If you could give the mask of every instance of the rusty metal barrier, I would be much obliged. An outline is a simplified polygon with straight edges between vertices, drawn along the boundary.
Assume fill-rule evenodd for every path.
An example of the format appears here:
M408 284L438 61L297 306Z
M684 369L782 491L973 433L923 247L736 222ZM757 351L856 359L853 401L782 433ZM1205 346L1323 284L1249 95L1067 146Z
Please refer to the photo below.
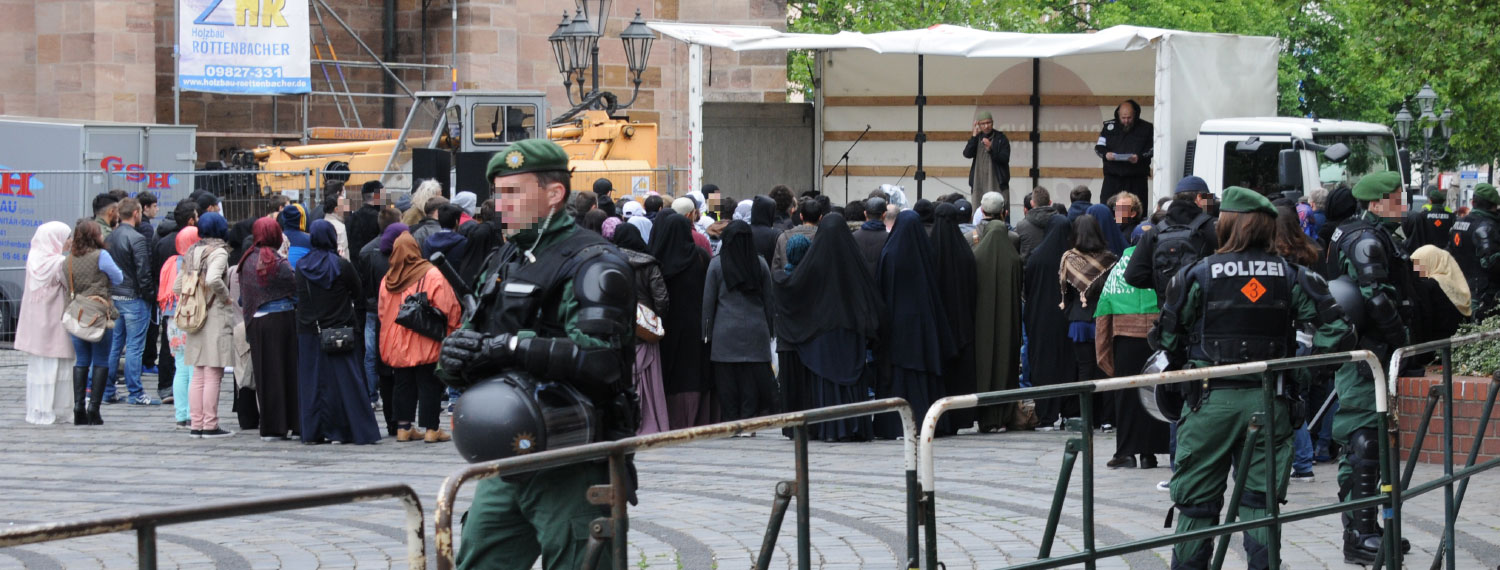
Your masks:
M181 508L166 509L141 513L67 522L34 524L0 530L0 548L54 541L127 531L136 531L138 568L148 570L157 569L157 546L156 529L162 526L377 500L400 499L407 513L405 523L408 566L413 570L426 569L426 560L423 513L418 495L408 485L388 485L340 491L324 491Z
M1400 348L1393 352L1388 370L1389 394L1394 398L1400 369L1404 359L1410 356L1441 352L1443 382L1429 389L1424 413L1400 480L1392 491L1394 498L1388 517L1396 531L1394 539L1399 545L1401 526L1401 514L1405 501L1440 488L1444 491L1444 526L1442 540L1429 569L1434 570L1443 567L1456 570L1455 530L1458 513L1462 505L1470 477L1481 472L1500 466L1500 459L1494 459L1481 464L1476 464L1500 389L1500 372L1496 372L1489 387L1481 418L1474 432L1474 441L1462 469L1454 471L1454 429L1452 347L1500 340L1500 330L1427 342ZM1443 476L1412 488L1411 481L1439 400L1443 402ZM1399 462L1399 437L1394 448L1393 461ZM1398 407L1390 406L1390 414L1393 420ZM1382 568L1381 560L1376 562L1375 570Z
M606 544L611 548L614 570L625 570L628 565L627 538L628 529L626 456L635 452L677 446L698 441L727 438L740 433L788 427L793 428L795 445L795 480L778 482L771 517L755 569L768 569L782 520L793 496L796 500L798 569L811 570L811 560L807 425L882 413L900 413L904 432L903 449L907 495L907 569L918 569L917 456L914 419L911 407L903 398L883 399L747 419L584 445L474 464L447 477L439 493L434 518L438 570L450 570L454 563L452 519L459 489L466 482L542 470L608 458L610 483L589 488L588 497L591 503L610 506L610 516L592 521L588 549L583 568L594 569Z
M1186 542L1219 538L1211 567L1216 570L1222 566L1232 534L1270 526L1269 567L1280 568L1280 524L1375 506L1391 506L1394 502L1389 486L1382 488L1382 494L1357 500L1325 505L1282 514L1277 501L1267 501L1268 516L1262 519L1235 522L1249 469L1237 469L1224 523L1211 528L1101 547L1094 543L1092 393L1139 388L1179 382L1355 362L1368 364L1373 375L1381 433L1389 433L1387 382L1375 354L1365 350L1246 363L966 395L941 398L931 406L923 422L920 448L921 524L925 526L925 568L939 568L936 527L934 437L940 417L949 410L997 405L1051 397L1080 397L1083 426L1082 437L1067 441L1063 469L1054 495L1051 512L1036 561L1005 567L1011 570L1053 568L1081 564L1092 570L1099 559ZM1083 551L1053 558L1050 552L1057 529L1073 465L1081 453L1083 462L1082 499ZM1246 447L1239 464L1247 465L1252 444L1266 445L1266 481L1277 481L1273 437L1258 437L1258 431L1269 428L1275 388L1273 376L1268 375L1263 382L1263 411L1254 415L1246 435ZM1379 451L1383 480L1390 481L1393 454L1388 437L1380 438ZM1386 526L1383 544L1384 555L1392 562L1397 554L1389 546L1397 536L1393 525Z

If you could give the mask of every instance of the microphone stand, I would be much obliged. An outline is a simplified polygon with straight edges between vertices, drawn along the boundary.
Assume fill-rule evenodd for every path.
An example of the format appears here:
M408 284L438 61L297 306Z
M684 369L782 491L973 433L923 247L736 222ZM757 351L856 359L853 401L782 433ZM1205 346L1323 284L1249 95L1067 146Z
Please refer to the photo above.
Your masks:
M849 195L849 167L848 162L850 153L862 140L871 129L871 125L867 125L867 127L843 154L839 161L829 169L825 175L825 179L830 176L837 167L841 164L845 166L844 180L845 184L845 198L847 199Z

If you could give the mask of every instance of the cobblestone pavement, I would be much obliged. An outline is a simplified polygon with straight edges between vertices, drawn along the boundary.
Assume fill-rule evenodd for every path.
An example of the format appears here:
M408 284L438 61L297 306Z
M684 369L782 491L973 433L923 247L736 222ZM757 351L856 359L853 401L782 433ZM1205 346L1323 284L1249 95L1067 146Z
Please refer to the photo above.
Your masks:
M192 440L174 428L169 407L106 406L104 427L34 426L22 422L24 391L21 368L0 368L0 433L8 434L0 448L0 486L10 490L0 514L0 524L36 523L299 492L394 483L410 484L422 497L431 541L432 509L442 478L464 465L450 444L397 443L391 437L374 446L309 446L288 442L262 442L252 433L219 440ZM760 432L759 437L720 440L640 454L641 505L631 509L631 566L664 569L748 568L761 544L776 481L793 478L793 443L774 432ZM990 568L1032 560L1040 543L1061 460L1065 434L1030 432L961 436L940 440L937 446L939 550L947 568ZM402 510L393 500L165 527L158 531L162 568L391 568L403 563ZM900 568L905 548L903 476L899 441L811 445L812 556L814 569ZM1112 434L1097 438L1097 539L1102 545L1160 535L1169 500L1153 487L1169 470L1109 470L1103 466L1114 446ZM57 569L134 567L135 537L124 533L0 549L0 568ZM1495 568L1500 561L1500 475L1486 473L1471 485L1458 536L1458 569ZM1286 526L1283 554L1286 568L1343 568L1337 519L1323 518ZM1440 492L1408 503L1406 532L1413 545L1412 568L1430 562L1442 519ZM1316 483L1293 483L1287 508L1297 509L1328 502L1335 494L1333 465L1318 465ZM1075 475L1054 555L1076 551L1081 545L1080 475ZM1102 561L1099 568L1166 569L1166 550ZM795 509L783 526L772 567L795 568ZM1237 538L1225 568L1244 568ZM234 424L227 392L220 402L225 426ZM1415 479L1420 482L1441 472L1421 465ZM460 512L470 494L460 496Z

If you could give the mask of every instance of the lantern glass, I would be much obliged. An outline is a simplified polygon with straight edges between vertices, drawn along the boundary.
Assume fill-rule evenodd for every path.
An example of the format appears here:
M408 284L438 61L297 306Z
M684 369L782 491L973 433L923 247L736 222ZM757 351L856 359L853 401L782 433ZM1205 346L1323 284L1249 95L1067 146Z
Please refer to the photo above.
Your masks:
M1400 139L1404 141L1408 139L1410 134L1410 129L1413 122L1413 117L1404 103L1401 108L1395 116L1395 121Z
M1433 113L1438 96L1429 84L1424 84L1418 94L1414 98L1418 101L1419 110L1424 116Z
M620 35L626 53L628 69L634 74L637 81L646 68L652 44L655 39L655 35L646 25L638 9L635 17L625 30Z
M609 0L575 0L576 9L583 14L590 28L596 36L603 36L613 1Z
M572 19L566 14L564 14L561 22L555 31L548 39L553 51L559 73L566 75L570 73L572 69L572 64L570 60L570 52L567 45L567 32Z

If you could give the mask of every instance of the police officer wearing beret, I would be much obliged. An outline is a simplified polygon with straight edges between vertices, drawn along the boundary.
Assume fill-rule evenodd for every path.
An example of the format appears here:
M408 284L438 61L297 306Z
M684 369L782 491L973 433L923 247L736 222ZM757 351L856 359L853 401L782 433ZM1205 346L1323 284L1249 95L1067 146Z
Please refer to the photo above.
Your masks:
M1340 223L1330 237L1322 271L1327 280L1339 279L1352 282L1358 288L1364 320L1358 326L1358 348L1372 351L1380 362L1387 362L1395 349L1410 343L1406 324L1411 318L1407 304L1413 289L1411 263L1405 251L1397 244L1393 234L1405 211L1400 194L1402 179L1396 171L1385 171L1365 176L1351 189L1360 213ZM1340 406L1333 418L1332 438L1344 448L1339 471L1340 497L1348 501L1375 495L1379 490L1378 426L1373 375L1365 363L1345 363L1335 372L1334 383ZM1344 551L1346 562L1371 564L1379 555L1382 536L1373 506L1344 515Z
M1470 213L1454 224L1446 248L1456 259L1469 285L1472 297L1471 305L1474 318L1477 322L1500 311L1500 194L1495 187L1487 182L1476 185Z
M557 433L549 441L530 429L511 429L526 418L494 418L486 425L505 426L509 431L476 434L483 428L464 426L463 419L494 411L481 408L482 395L503 379L534 378L538 385L566 386L552 393L580 394L592 412L592 433L570 435L573 442L621 439L635 434L639 408L632 385L635 295L630 266L620 251L596 233L579 230L565 210L570 188L567 154L561 147L543 138L517 142L491 159L486 173L493 182L499 216L510 234L504 246L489 257L478 280L479 308L464 326L444 340L440 362L445 380L456 387L469 389L455 414L455 440L470 461L524 454L564 439ZM522 477L479 481L470 511L465 515L457 561L459 569L530 569L539 556L545 568L578 568L586 552L591 521L608 513L604 507L590 504L585 495L590 486L609 482L606 464L595 462L561 467ZM602 562L605 568L611 563L607 547ZM528 388L518 393L542 392Z
M1133 100L1127 100L1115 109L1114 119L1104 122L1094 151L1103 161L1104 180L1100 196L1111 196L1120 191L1129 191L1136 195L1141 204L1153 203L1148 195L1148 177L1154 149L1154 125L1140 118L1141 109L1139 104Z
M1296 332L1303 323L1314 327L1313 352L1331 352L1348 349L1350 327L1322 277L1313 271L1287 261L1272 252L1277 212L1266 197L1239 186L1225 189L1218 229L1218 251L1181 270L1168 288L1167 302L1149 339L1173 361L1195 368L1289 357L1297 350ZM1261 373L1186 383L1177 434L1176 469L1169 487L1178 518L1176 532L1185 533L1217 525L1222 508L1227 476L1247 444L1253 444L1250 464L1237 466L1248 471L1245 492L1237 511L1240 521L1267 517L1268 500L1284 500L1290 467L1292 433L1305 419L1299 383L1288 377L1278 383L1278 395L1260 434L1274 438L1276 481L1265 481L1265 441L1246 442L1251 416L1265 412ZM1213 551L1210 540L1183 543L1174 547L1171 569L1207 569ZM1250 569L1267 569L1271 529L1263 528L1246 532L1244 542Z

